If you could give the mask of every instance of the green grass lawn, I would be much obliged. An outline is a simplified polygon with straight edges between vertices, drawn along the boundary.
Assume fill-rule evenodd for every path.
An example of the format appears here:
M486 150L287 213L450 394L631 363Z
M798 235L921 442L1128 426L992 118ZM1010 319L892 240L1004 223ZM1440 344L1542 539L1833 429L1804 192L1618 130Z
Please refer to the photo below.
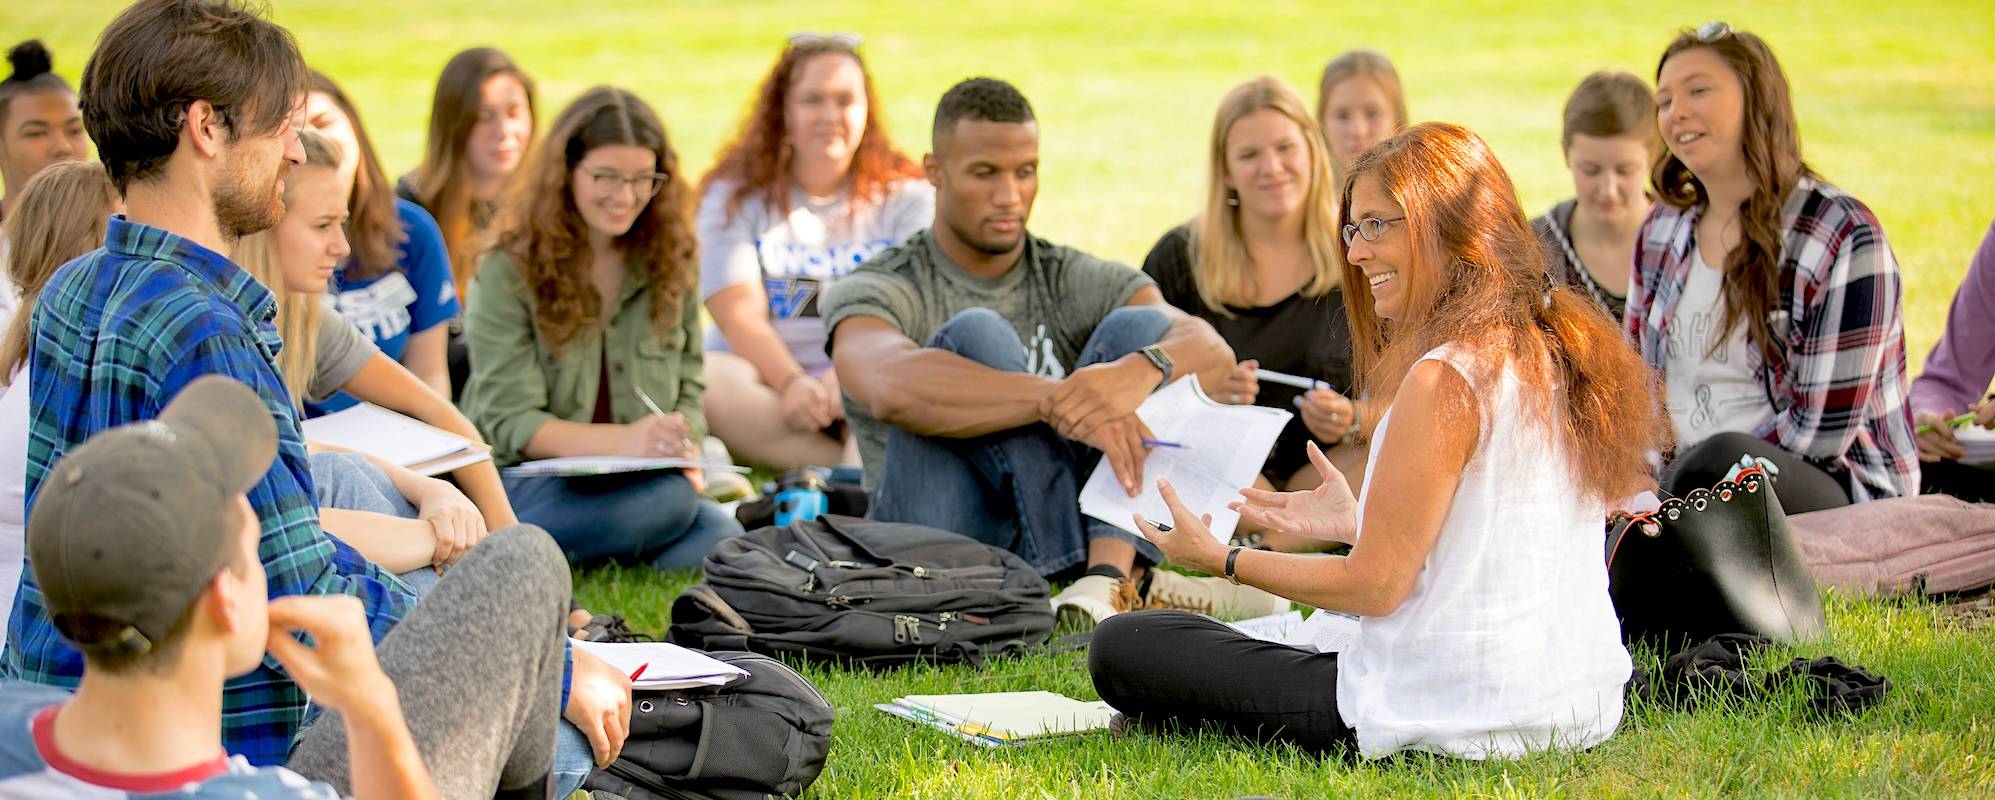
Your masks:
M1315 74L1330 56L1352 46L1380 47L1399 63L1415 120L1454 120L1478 131L1497 149L1533 214L1571 193L1558 148L1559 104L1584 73L1607 67L1653 77L1656 56L1679 27L1721 18L1767 37L1794 85L1807 157L1821 173L1866 201L1882 220L1907 279L1906 326L1914 370L1940 333L1952 292L1995 210L1995 4L1980 2L1645 3L1625 2L1168 3L954 2L632 2L281 0L274 16L295 31L311 63L342 81L359 104L392 172L412 167L420 151L432 82L449 55L484 43L506 48L540 80L543 121L588 85L628 85L658 107L689 167L708 165L788 33L803 30L862 32L891 128L908 151L922 153L933 102L956 79L982 73L1013 80L1035 102L1042 127L1043 180L1033 230L1106 256L1138 264L1153 242L1198 205L1211 112L1227 88L1263 72L1289 79L1313 102ZM1094 698L1079 655L1041 656L983 670L914 668L881 676L814 670L809 674L841 709L830 765L814 797L978 797L1471 796L1482 797L1711 796L1985 797L1995 793L1995 637L1941 623L1935 606L1837 602L1830 607L1834 640L1804 652L1833 654L1886 673L1898 686L1888 703L1854 720L1815 721L1794 700L1684 713L1637 707L1619 736L1592 752L1489 765L1421 757L1351 767L1213 737L1109 739L1104 736L1004 753L981 750L887 717L868 706L911 692L1047 689ZM0 45L35 35L49 40L61 72L75 79L98 32L123 3L104 0L23 1L0 12ZM577 591L590 607L624 612L641 628L662 630L671 597L693 577L610 570L582 574Z
M1680 712L1637 703L1615 737L1588 753L1543 755L1514 762L1483 763L1414 755L1384 762L1351 764L1314 758L1288 747L1262 747L1214 734L1114 738L1105 733L1013 750L986 750L888 716L870 707L906 694L1049 689L1087 700L1096 698L1080 652L996 662L983 669L923 666L880 674L811 667L804 671L839 709L828 768L810 796L824 798L1204 798L1267 795L1290 798L1463 796L1493 798L1592 797L1988 797L1995 786L1995 639L1988 628L1968 629L1933 605L1850 601L1830 597L1831 641L1763 654L1769 668L1798 656L1832 655L1885 674L1895 685L1886 702L1858 716L1819 720L1794 696ZM589 608L622 610L639 630L664 631L671 599L697 575L609 568L581 573L577 597Z

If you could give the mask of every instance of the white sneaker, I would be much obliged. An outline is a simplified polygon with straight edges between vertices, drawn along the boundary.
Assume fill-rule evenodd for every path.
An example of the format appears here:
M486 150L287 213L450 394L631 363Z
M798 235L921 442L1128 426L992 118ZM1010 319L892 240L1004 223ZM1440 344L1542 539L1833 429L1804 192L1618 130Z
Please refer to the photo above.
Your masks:
M1126 580L1103 575L1086 575L1076 581L1051 600L1058 621L1097 624L1118 613L1131 608L1127 598L1133 598L1133 589Z
M1142 607L1186 610L1223 618L1249 618L1284 612L1290 609L1292 603L1287 599L1248 585L1237 585L1218 577L1193 577L1162 569L1152 569L1149 589L1142 599Z

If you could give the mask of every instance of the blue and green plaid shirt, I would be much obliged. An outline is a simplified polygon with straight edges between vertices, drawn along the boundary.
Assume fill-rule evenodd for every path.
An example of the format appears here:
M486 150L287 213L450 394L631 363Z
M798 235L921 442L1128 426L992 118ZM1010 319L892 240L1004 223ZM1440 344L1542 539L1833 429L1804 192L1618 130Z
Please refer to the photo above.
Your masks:
M416 601L405 585L320 530L305 444L289 396L273 363L281 342L274 324L275 298L268 290L225 257L163 230L116 217L110 220L105 246L60 268L39 297L29 358L31 401L26 500L30 511L47 470L66 452L100 431L153 417L195 377L213 373L231 377L254 389L277 421L279 459L248 495L263 524L259 550L272 597L303 594L356 596L363 602L377 643ZM227 750L261 766L283 763L304 717L308 698L268 656L255 671L227 683L223 704L223 741ZM82 658L52 627L31 571L24 571L7 632L4 676L73 689L83 672Z

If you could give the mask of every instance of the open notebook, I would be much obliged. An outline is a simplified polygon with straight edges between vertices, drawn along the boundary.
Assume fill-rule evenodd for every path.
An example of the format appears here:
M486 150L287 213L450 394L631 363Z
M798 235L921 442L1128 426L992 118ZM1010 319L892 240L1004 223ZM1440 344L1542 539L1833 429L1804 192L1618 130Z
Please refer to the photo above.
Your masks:
M661 690L724 686L748 675L746 671L695 650L663 642L609 643L570 639L573 648L593 654L623 674L632 676L632 690Z
M935 695L910 695L874 707L886 713L940 730L977 745L989 747L1014 746L1107 728L1114 710L1105 703L1075 700L1056 693L1043 691L1023 691L974 694Z
M303 422L302 427L306 440L335 449L368 453L425 475L436 475L492 458L489 447L398 413L363 403L347 409Z

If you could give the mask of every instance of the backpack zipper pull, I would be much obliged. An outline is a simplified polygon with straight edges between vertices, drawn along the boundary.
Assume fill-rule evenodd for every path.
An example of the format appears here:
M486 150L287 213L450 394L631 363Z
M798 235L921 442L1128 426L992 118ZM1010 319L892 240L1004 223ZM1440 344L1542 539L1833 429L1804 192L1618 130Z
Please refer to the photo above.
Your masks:
M945 611L938 614L938 630L946 630L949 621L956 619L956 612Z
M914 577L925 579L929 577L928 572L924 566L918 565L913 566L911 571Z
M908 642L910 638L909 630L910 626L911 618L904 615L895 615L893 618L895 626L894 639L897 644L904 644Z

